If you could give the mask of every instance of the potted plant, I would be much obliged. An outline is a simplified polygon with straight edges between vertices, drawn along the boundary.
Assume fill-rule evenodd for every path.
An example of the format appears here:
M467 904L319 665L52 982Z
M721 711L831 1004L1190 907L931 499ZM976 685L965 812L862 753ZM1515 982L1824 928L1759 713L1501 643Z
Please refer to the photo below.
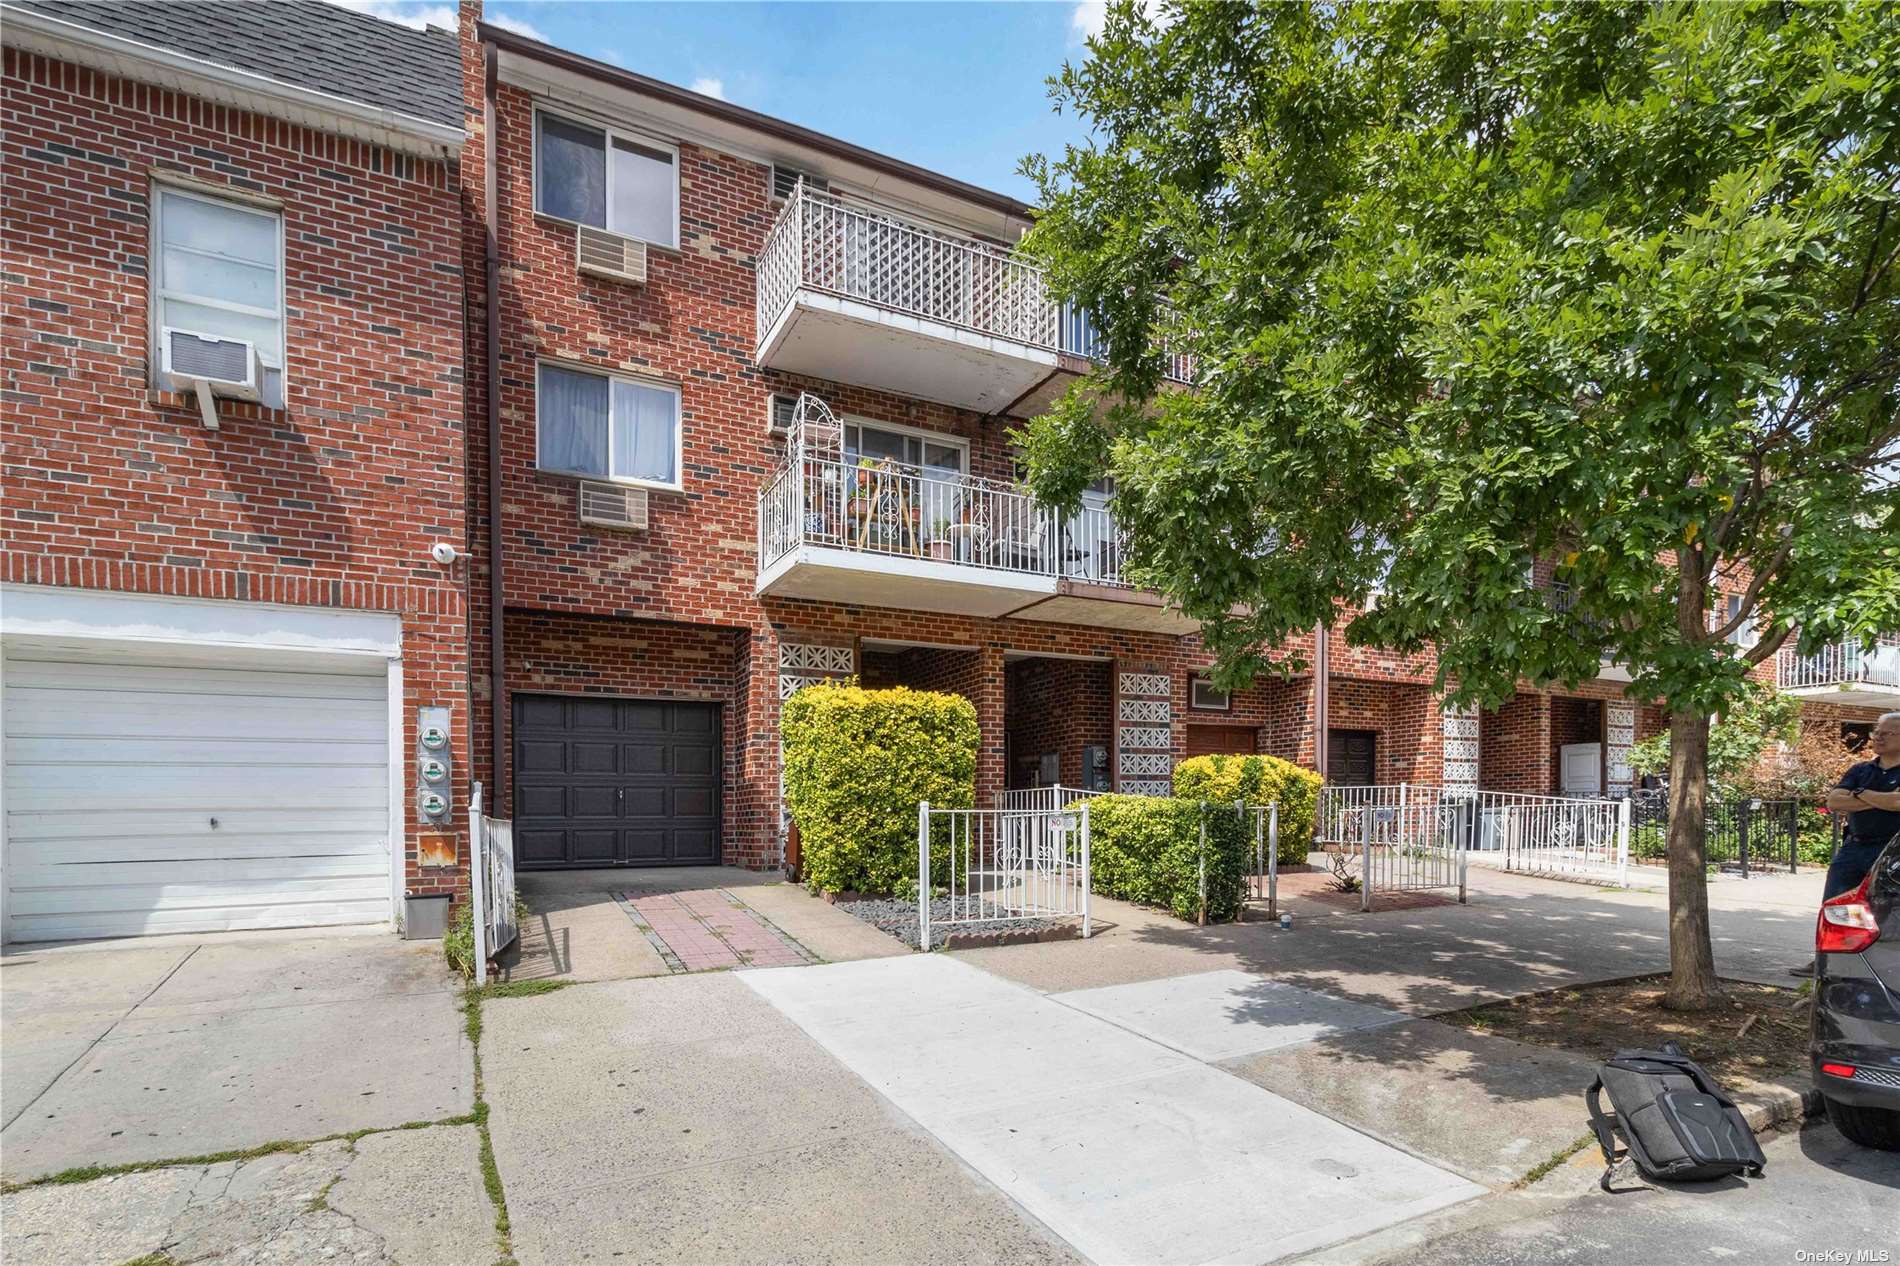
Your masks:
M949 535L950 521L946 518L937 518L933 525L931 538L927 547L930 557L940 561L951 561L953 554L954 544Z

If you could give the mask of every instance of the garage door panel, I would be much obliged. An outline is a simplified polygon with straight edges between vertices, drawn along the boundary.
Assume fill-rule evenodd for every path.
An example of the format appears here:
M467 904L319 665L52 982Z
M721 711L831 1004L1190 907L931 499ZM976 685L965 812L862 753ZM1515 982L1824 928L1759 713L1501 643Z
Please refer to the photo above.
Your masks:
M566 773L567 746L559 742L547 740L524 740L517 746L517 777L524 781L539 773Z
M12 771L24 777L8 784L6 802L9 812L60 809L86 812L104 796L150 808L202 807L208 812L238 808L274 809L283 814L321 808L340 797L361 804L386 794L388 775L386 767L274 767L266 772L252 766L226 765L145 767L104 762L85 767L25 766Z
M617 744L609 741L577 741L570 745L571 758L570 771L577 774L612 774L619 771L619 749Z
M90 766L107 760L112 764L156 767L172 765L305 766L380 766L385 762L386 742L374 740L343 741L337 740L304 741L291 739L235 741L211 736L120 739L103 748L96 737L20 737L7 733L8 758L17 765L50 764Z
M647 830L629 830L624 833L626 856L630 859L657 861L667 860L669 853L667 846L668 832L663 829Z
M154 664L150 647L125 651L141 662L112 662L110 648L99 647L83 663L10 658L5 684L9 934L19 940L381 921L389 917L390 851L388 716L383 664L362 675Z
M240 670L116 662L83 663L36 660L9 653L7 668L9 692L16 684L22 687L101 692L115 697L145 693L202 698L261 698L310 697L324 700L357 699L381 704L386 694L383 662L376 660L373 671L360 674L284 672L247 669Z
M217 734L227 738L269 740L282 734L288 717L295 716L298 734L316 740L353 738L385 724L387 715L382 703L352 699L337 701L287 697L279 701L249 696L220 700L217 707L183 696L147 694L96 696L15 688L8 667L6 723L8 735L61 736L97 733L102 718L109 715L115 737L178 737L203 733L206 723L215 723Z
M516 830L518 864L530 868L591 865L648 865L718 859L721 757L718 706L708 703L516 695ZM532 747L556 743L564 750L560 771L527 768ZM691 834L687 851L681 852L681 827ZM609 730L614 740L603 750L600 739ZM557 802L553 788L564 788L565 798ZM557 762L543 756L537 763L551 767Z
M308 833L249 836L227 830L207 831L201 818L197 830L189 834L161 835L121 835L105 838L9 839L7 864L14 879L33 867L106 863L136 857L140 865L164 862L298 858L319 861L356 858L359 867L369 862L386 868L388 852L382 841L361 833Z
M577 828L569 830L574 859L583 862L610 863L616 859L618 841L620 833L617 828Z
M718 836L716 831L710 829L699 831L680 829L675 832L674 841L677 861L714 863L718 858Z

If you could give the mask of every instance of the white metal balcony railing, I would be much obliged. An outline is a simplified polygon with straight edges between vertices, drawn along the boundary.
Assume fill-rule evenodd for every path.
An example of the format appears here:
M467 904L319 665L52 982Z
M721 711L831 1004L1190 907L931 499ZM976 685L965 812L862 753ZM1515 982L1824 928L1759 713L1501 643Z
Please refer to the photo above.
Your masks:
M759 256L756 286L756 326L761 344L800 289L815 290L1049 351L1099 359L1100 339L1090 315L1057 304L1050 296L1042 269L1010 250L912 225L800 185L784 206ZM1192 361L1183 353L1169 353L1166 376L1175 381L1188 382Z
M1900 636L1881 637L1870 651L1857 641L1847 640L1830 644L1809 655L1798 654L1792 646L1784 647L1777 656L1777 685L1783 690L1857 686L1900 691Z
M809 456L783 464L760 492L758 508L759 564L761 572L802 545L958 564L973 568L1122 585L1123 545L1111 514L1092 506L1067 516L1050 511L1019 486L967 476L939 475L907 467L871 466Z

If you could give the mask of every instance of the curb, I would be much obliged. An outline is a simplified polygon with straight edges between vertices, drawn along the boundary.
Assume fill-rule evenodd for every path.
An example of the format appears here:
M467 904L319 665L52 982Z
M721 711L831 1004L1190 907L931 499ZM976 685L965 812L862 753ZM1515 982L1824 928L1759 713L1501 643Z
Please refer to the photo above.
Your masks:
M1811 1088L1800 1090L1785 1088L1771 1091L1767 1095L1737 1101L1737 1107L1752 1130L1758 1135L1765 1134L1782 1125L1818 1115L1822 1112L1822 1099L1818 1090Z

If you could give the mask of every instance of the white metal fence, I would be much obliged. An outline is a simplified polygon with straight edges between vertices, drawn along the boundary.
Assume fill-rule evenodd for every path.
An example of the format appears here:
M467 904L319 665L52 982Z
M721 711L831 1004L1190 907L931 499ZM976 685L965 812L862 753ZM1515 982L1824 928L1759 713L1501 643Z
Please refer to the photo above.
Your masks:
M937 809L922 801L918 807L919 944L927 952L935 928L996 923L1019 919L1079 916L1084 939L1092 933L1089 806L1084 798L1067 809Z
M514 942L518 935L516 923L516 894L511 822L487 817L483 811L483 787L478 781L473 788L469 814L471 846L470 884L473 912L475 985L486 984L489 959Z
M1627 885L1631 812L1627 800L1561 797L1415 784L1328 787L1321 791L1315 842L1323 848L1357 853L1362 875L1362 906L1368 909L1376 892L1456 887L1464 900L1467 864L1476 863L1516 872Z
M933 560L986 569L1082 579L1122 586L1122 542L1113 517L1102 507L1087 507L1066 516L1050 511L1019 485L904 466L865 466L834 458L794 457L783 465L760 491L758 506L759 563L762 570L802 545Z
M1016 811L1035 810L1051 812L1060 810L1099 793L1059 784L1051 784L1037 787L1009 789L996 793L994 804L995 809Z
M1630 803L1627 799L1560 797L1492 791L1473 792L1476 815L1471 861L1507 870L1628 886Z

